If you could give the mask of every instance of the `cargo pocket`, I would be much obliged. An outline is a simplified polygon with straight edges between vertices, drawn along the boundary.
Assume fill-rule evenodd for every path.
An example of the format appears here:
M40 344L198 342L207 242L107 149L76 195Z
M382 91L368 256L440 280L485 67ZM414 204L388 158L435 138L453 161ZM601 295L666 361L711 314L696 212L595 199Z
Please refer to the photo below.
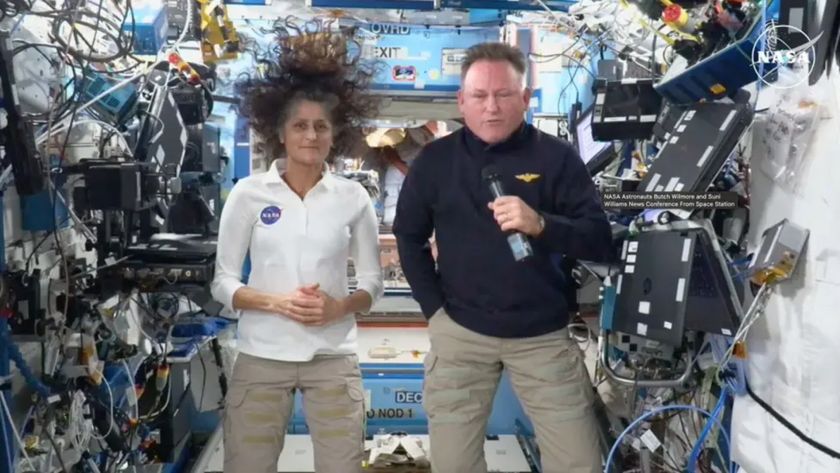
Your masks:
M265 432L266 437L269 432L275 433L285 431L291 411L293 400L293 393L283 389L271 389L252 387L233 392L229 403L226 407L226 415L230 417L231 427L235 430L241 429L249 434L255 431ZM263 442L269 442L266 438Z
M363 439L366 432L366 411L369 407L369 401L366 401L361 380L348 380L347 387L347 394L355 407L351 416L351 422L361 429L361 436Z
M351 402L350 414L347 418L348 424L348 430L351 434L345 437L348 444L358 444L360 453L364 451L364 443L367 427L366 421L367 421L366 411L369 402L365 398L362 382L360 378L358 379L347 379L347 395ZM351 433L356 432L355 436Z
M360 379L350 378L341 383L315 389L304 390L304 410L307 424L314 439L320 444L327 444L339 449L343 442L362 442L364 437L364 396Z
M359 380L347 380L347 393L349 397L352 401L359 402L364 402L364 394L361 381Z
M535 364L531 371L533 379L527 381L525 386L518 386L522 396L527 398L529 404L538 412L557 421L566 421L580 418L586 415L591 406L593 396L581 353L575 345L574 349L564 351L559 358L552 358Z
M364 414L364 395L360 379L349 378L340 383L326 387L320 387L314 390L304 390L304 411L315 420L328 424L341 421L354 421Z
M242 433L242 424L241 415L238 411L243 405L247 395L247 389L243 388L238 388L234 385L228 392L225 401L225 407L223 415L223 433L226 463L231 463L244 448L241 441Z
M430 420L451 423L459 423L468 422L483 415L489 401L485 400L483 394L472 395L478 387L481 392L480 384L470 377L470 370L462 367L447 367L445 362L433 353L429 353L424 362L425 377L424 382L423 406L428 415Z

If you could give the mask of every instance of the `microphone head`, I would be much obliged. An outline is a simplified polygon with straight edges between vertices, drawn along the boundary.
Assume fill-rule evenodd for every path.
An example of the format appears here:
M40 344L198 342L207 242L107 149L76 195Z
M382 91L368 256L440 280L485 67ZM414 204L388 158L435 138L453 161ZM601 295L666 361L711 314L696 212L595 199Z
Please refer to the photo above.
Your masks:
M496 181L500 180L500 175L497 166L491 164L486 166L482 170L482 179L487 182L492 181Z

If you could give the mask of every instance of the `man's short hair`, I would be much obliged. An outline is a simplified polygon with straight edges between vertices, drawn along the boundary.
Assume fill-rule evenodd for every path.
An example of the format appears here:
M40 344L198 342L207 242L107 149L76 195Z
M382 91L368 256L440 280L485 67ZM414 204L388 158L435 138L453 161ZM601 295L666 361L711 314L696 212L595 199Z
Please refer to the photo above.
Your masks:
M483 60L490 61L499 61L508 62L521 75L525 74L527 65L525 55L518 49L507 44L499 42L490 42L474 45L467 50L466 56L461 66L461 79L464 79L469 69L475 62Z

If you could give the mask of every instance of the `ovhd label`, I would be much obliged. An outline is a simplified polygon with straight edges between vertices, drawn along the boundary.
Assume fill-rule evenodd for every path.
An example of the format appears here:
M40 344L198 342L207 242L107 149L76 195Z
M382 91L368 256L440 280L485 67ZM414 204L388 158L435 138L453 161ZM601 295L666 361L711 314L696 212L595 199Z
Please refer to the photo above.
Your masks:
M369 25L369 29L372 33L380 35L410 35L412 29L408 26L392 24L382 24L374 23Z
M423 397L423 393L419 391L415 392L409 391L396 391L395 394L395 402L399 404L418 404L422 403Z
M275 206L268 206L261 211L260 218L263 224L270 225L274 224L280 219L282 211L279 207Z

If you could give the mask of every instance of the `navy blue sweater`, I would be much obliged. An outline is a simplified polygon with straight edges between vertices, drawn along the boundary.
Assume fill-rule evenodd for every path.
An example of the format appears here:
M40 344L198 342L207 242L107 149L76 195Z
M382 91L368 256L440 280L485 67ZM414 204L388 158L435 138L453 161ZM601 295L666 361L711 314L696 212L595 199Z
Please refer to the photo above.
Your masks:
M414 296L426 317L431 317L441 306L460 325L484 335L508 338L536 336L566 327L568 320L568 310L564 292L567 281L555 263L560 255L578 259L598 261L607 259L611 244L610 227L588 172L575 150L566 142L524 124L513 136L504 142L489 147L465 127L426 146L414 161L401 190L393 230L397 240L401 264ZM516 195L545 218L546 228L539 237L531 239L535 257L522 262L515 262L506 239L487 204L494 199L481 177L481 170L490 163L499 171L506 195ZM437 269L427 243L434 230L438 252Z

